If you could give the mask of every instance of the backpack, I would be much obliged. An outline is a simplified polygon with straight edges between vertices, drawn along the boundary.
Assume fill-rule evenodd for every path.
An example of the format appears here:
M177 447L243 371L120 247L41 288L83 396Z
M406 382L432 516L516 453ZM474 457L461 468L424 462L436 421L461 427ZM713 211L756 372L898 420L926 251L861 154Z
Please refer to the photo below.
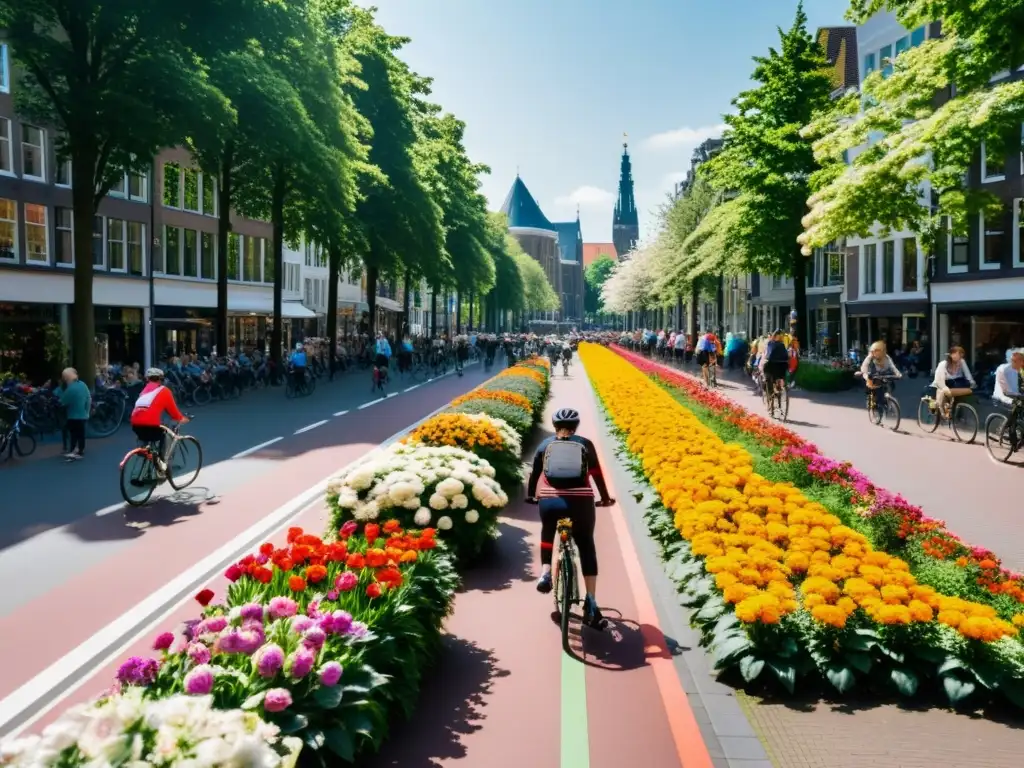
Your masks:
M577 488L586 485L589 471L586 450L582 443L572 440L559 440L555 439L549 444L544 452L543 469L545 479L552 488L559 489Z

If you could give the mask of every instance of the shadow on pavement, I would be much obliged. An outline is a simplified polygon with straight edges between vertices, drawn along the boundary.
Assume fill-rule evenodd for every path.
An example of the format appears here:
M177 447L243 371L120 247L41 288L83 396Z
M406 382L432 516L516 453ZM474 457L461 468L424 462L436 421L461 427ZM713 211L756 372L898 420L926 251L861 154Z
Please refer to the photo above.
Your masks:
M81 540L86 542L128 540L139 538L151 527L169 527L186 522L202 512L202 505L215 506L218 500L207 487L192 486L183 490L154 498L148 503L140 507L128 507L100 516L93 515L75 520L67 529Z
M486 593L508 589L516 582L530 581L532 577L530 562L532 554L528 542L528 533L520 527L503 521L498 527L499 537L488 547L474 567L466 572L463 585L460 591L480 591Z
M488 699L494 680L509 676L510 672L499 667L493 654L471 642L452 636L446 636L440 662L425 682L420 695L420 701L430 702L430 706L418 708L410 721L396 726L379 754L360 761L362 768L384 768L391 765L406 768L437 768L444 761L466 758L467 752L461 740L482 728Z
M581 641L574 643L574 657L585 665L607 671L631 671L647 666L651 658L671 658L691 649L681 645L671 637L663 635L659 628L621 617L615 609L602 608L602 612L609 624L600 632L585 627L580 635ZM663 650L657 641L663 636L668 650Z

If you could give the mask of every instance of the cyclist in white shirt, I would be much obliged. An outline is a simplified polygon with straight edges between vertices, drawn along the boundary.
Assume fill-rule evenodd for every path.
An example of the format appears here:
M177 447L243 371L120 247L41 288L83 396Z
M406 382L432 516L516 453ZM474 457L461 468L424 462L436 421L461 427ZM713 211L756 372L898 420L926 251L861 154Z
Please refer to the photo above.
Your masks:
M992 399L997 402L1012 407L1013 399L1008 395L1017 395L1021 393L1020 386L1021 371L1024 367L1024 351L1014 350L1009 355L1009 361L999 366L996 371L994 389Z

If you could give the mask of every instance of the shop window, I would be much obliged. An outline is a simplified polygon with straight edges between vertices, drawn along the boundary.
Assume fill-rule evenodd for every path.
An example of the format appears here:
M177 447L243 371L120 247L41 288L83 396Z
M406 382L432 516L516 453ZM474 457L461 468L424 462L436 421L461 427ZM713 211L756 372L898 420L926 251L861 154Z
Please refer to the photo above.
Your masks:
M165 246L166 274L171 275L181 275L180 253L181 245L181 229L176 227L168 227L165 227Z
M181 167L176 163L164 163L164 176L163 203L165 207L174 208L181 208Z
M49 264L47 213L47 207L43 205L25 203L26 263Z
M877 292L877 245L873 243L864 245L863 249L864 253L864 294L873 294Z
M918 251L916 238L905 238L902 242L902 291L907 292L914 292L918 290Z
M275 279L275 258L272 241L264 238L261 241L263 264L263 282L272 284Z
M982 251L981 268L994 269L999 267L1002 263L1006 240L1002 214L997 214L986 216L983 211L979 216L979 230L981 234Z
M243 269L242 280L248 282L260 282L261 278L261 274L260 255L258 251L260 239L250 236L245 236L243 242Z
M74 264L73 214L72 208L55 208L55 230L56 234L55 251L55 260L58 265L70 266Z
M0 118L0 174L9 175L13 175L13 163L12 140L11 134L12 128L11 121L7 118Z
M882 273L882 293L893 293L895 290L895 241L892 240L883 242Z
M130 274L137 276L145 275L145 225L139 222L127 222L127 248L128 270Z
M1020 267L1024 266L1024 252L1021 251L1024 246L1024 199L1017 199L1013 201L1013 254L1013 263L1014 267Z
M845 254L838 251L830 251L825 253L827 261L827 278L829 286L837 286L844 284L844 270Z
M202 196L202 211L205 215L212 216L217 216L217 182L216 177L211 174L200 173Z
M38 181L45 181L45 132L41 128L23 123L22 128L21 144L22 174L23 178Z
M183 232L183 276L196 278L198 275L198 231L186 228Z
M201 265L200 278L212 280L216 279L216 271L217 251L216 234L208 232L203 232L201 236Z
M12 261L17 259L17 203L13 200L0 198L0 260Z
M182 175L182 206L183 210L194 212L200 212L200 198L199 175L198 171L193 168L184 168Z
M92 247L93 266L102 268L106 265L104 236L105 232L104 227L104 220L102 216L96 215L93 218Z
M126 244L125 221L111 218L107 222L107 242L109 267L110 271L126 271Z
M240 248L241 250L240 236L236 233L228 233L228 280L240 280L240 275L239 271L240 263Z

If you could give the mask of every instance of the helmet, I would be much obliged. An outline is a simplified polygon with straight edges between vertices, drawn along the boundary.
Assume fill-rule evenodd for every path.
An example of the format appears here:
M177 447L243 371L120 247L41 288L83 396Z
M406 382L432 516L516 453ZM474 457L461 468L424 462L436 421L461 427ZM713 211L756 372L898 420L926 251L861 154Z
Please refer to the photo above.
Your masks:
M557 427L569 427L574 429L580 424L580 417L577 410L570 408L562 408L555 413L552 419L553 426Z
M300 351L303 349L303 345L300 341L299 343L296 343L295 349L296 351Z
M161 369L156 367L152 367L147 369L145 375L147 379L159 378L160 379L164 378L164 371Z

